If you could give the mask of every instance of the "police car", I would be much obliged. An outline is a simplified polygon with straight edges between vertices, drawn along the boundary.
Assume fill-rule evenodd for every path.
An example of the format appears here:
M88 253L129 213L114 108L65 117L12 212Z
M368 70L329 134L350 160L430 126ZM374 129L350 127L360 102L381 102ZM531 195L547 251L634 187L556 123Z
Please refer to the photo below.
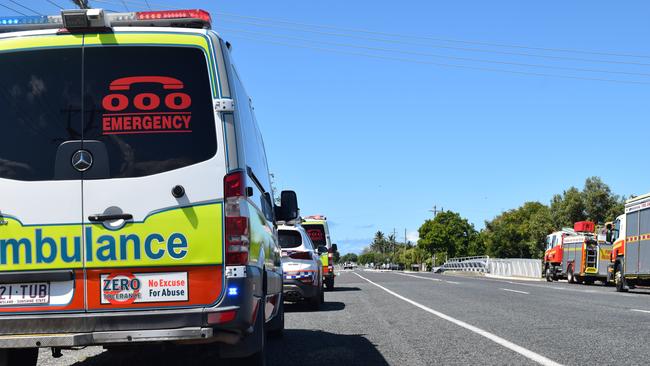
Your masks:
M313 310L318 310L324 301L322 266L320 255L317 250L313 245L305 230L299 225L282 225L278 227L278 236L280 244L282 248L282 263L284 278L284 300L296 302L301 301L307 301Z
M283 328L282 291L283 277L275 220L291 220L298 215L294 192L282 191L281 206L275 206L262 139L248 97L230 55L229 45L210 29L210 15L201 9L127 13L106 13L100 9L62 11L61 15L0 18L0 108L2 112L0 145L0 364L35 365L39 347L50 347L56 357L64 349L90 345L119 346L146 342L209 343L225 357L247 358L253 363L264 363L265 329L278 334Z

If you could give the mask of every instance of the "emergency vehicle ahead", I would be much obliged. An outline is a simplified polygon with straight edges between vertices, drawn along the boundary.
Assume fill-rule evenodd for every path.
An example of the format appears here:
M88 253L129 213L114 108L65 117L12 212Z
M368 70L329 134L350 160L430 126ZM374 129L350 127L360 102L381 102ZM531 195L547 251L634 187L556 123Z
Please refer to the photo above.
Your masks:
M334 289L335 277L333 254L337 251L337 245L331 243L330 235L326 217L322 215L311 215L313 216L308 216L303 219L302 226L307 232L316 248L324 247L327 249L322 251L321 260L323 267L323 273L324 283L327 289L330 290Z
M322 267L320 256L305 230L298 224L287 224L278 226L278 237L282 250L282 263L284 279L283 283L284 295L284 300L296 302L306 300L313 310L318 310L324 301Z
M650 286L650 193L627 200L624 214L617 217L616 221L608 228L607 241L614 243L611 258L610 272L616 286L617 291L622 292L632 289L637 285Z
M210 29L210 14L200 10L183 10L108 14L99 9L61 11L61 15L0 18L0 113L0 365L35 365L38 347L50 347L56 357L62 349L90 345L119 346L145 342L212 343L224 357L247 357L252 364L264 362L265 331L282 332L282 273L275 221L297 218L296 196L292 191L282 192L281 207L274 206L264 147L248 97L230 58L229 45Z
M588 221L576 222L573 229L565 228L546 236L546 249L543 263L544 273L547 281L551 281L565 278L571 283L582 283L591 284L596 280L607 282L608 265L612 245L604 241L600 241L594 233L595 227L594 223Z

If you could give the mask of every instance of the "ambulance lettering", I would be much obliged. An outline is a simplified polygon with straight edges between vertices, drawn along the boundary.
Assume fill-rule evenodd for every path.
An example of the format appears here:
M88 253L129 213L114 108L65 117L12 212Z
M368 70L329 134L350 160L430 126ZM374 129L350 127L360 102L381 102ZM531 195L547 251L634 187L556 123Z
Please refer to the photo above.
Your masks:
M85 250L86 262L103 262L132 259L137 260L143 258L156 261L165 258L176 260L184 259L188 252L188 241L184 234L174 233L166 237L158 233L152 233L142 238L136 234L122 235L94 235L92 228L88 227L85 230ZM34 232L33 239L25 237L17 239L0 239L0 264L47 264L59 261L66 263L81 263L82 249L82 240L81 236L53 238L43 235L43 229L37 228Z
M178 79L165 76L136 76L116 79L109 86L110 92L121 91L125 93L130 92L135 84L151 84L166 91L174 91L164 95L148 92L144 92L129 96L121 93L114 93L106 95L102 101L102 106L105 112L102 116L102 131L103 135L121 134L168 133L185 133L192 132L190 123L192 115L188 109L192 103L191 98L187 93L181 92L185 85Z

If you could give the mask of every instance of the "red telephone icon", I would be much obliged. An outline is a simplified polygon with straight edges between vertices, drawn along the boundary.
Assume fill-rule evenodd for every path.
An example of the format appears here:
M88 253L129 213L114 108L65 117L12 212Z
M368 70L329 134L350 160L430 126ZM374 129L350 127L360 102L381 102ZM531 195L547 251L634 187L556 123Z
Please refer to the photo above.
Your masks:
M134 76L120 78L111 82L109 86L109 91L126 91L130 90L132 85L138 83L147 83L162 84L163 89L168 90L178 90L184 88L184 83L176 78L161 76ZM139 93L133 99L133 106L140 111L149 111L157 109L160 105L161 97L153 93ZM120 112L125 110L130 104L129 98L125 95L116 93L107 95L103 98L102 103L104 110L112 112ZM188 94L180 92L175 92L169 94L164 97L164 103L167 108L173 110L184 110L191 106L191 98Z

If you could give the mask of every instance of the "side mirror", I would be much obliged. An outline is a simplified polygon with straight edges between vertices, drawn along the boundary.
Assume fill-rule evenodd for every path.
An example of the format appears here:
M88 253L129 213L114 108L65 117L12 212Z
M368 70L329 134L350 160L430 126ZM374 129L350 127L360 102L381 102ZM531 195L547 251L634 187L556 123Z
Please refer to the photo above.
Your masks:
M299 215L298 211L297 194L293 191L282 191L280 198L280 207L275 207L276 220L281 221L288 221L296 219Z
M331 246L332 252L336 252L338 251L337 246L337 244L332 244Z
M318 254L323 254L328 252L328 250L326 246L318 246L317 250Z

